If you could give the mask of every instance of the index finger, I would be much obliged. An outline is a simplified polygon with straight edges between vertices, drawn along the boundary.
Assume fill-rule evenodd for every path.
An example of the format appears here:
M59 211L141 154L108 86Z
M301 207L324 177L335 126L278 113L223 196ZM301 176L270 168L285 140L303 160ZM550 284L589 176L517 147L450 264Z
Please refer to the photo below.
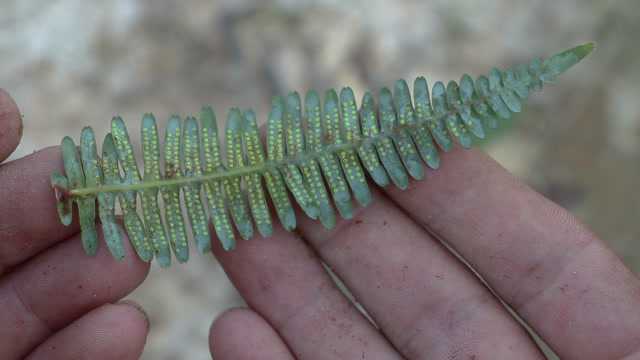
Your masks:
M56 243L69 237L78 231L78 225L75 221L69 226L62 225L57 214L54 195L50 183L50 175L54 170L61 171L62 167L61 155L58 147L41 150L26 157L3 164L0 168L0 227L0 276L6 268L13 267Z
M33 154L21 159L2 164L0 170L0 275L8 268L18 264L55 243L68 237L77 232L77 224L67 227L63 226L58 219L52 190L50 184L50 175L54 170L61 171L62 165L59 149L51 148ZM20 113L16 104L6 91L0 89L0 163L15 150L22 136L22 123Z
M488 156L479 151L455 151L443 155L441 168L425 181L414 183L407 191L388 190L389 196L415 219L455 248L520 315L557 351L561 358L602 359L622 358L636 351L640 342L640 284L637 279L608 248L569 213L520 182Z

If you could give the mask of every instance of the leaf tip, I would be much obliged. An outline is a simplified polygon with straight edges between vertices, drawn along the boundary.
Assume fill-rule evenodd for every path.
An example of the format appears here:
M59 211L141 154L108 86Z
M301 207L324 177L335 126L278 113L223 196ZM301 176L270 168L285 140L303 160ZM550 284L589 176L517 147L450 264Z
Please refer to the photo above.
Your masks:
M581 60L590 54L595 50L596 46L595 42L590 42L576 47L571 50L576 56L579 60Z

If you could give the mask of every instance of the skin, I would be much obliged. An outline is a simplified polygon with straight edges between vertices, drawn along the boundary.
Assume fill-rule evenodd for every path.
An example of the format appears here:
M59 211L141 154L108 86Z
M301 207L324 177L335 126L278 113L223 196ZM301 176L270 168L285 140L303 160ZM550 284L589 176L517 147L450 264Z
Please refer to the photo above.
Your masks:
M441 170L428 173L428 180L412 183L408 190L374 190L374 204L358 209L352 221L342 221L330 232L299 214L299 229L293 234L276 227L271 238L239 242L237 249L226 253L214 238L214 254L250 307L226 311L212 324L209 340L214 359L543 359L543 355L523 328L499 301L500 297L564 359L640 359L640 282L602 242L568 213L527 187L481 152L456 150L443 155ZM0 166L0 357L4 359L137 359L141 355L148 330L148 320L137 304L119 301L145 279L149 265L138 261L129 247L124 261L114 261L102 245L95 259L82 254L77 223L65 228L58 221L48 175L54 170L63 170L58 147L52 147ZM0 102L0 162L14 150L20 138L20 116L14 101L2 90ZM335 286L322 263L333 269L377 327ZM452 248L465 262L450 252Z

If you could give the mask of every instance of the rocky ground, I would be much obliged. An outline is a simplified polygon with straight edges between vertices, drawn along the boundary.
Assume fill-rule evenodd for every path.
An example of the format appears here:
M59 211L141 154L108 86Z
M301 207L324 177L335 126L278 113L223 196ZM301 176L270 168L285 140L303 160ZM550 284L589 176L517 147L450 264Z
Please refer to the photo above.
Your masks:
M0 0L0 86L9 90L21 106L25 121L24 140L14 158L59 142L64 135L76 135L84 125L92 125L99 135L106 133L111 116L117 113L135 124L143 112L152 111L163 121L172 113L187 114L198 111L202 104L213 104L221 115L229 106L254 107L264 120L270 97L292 89L325 88L351 84L357 93L421 74L437 80L456 79L463 73L481 74L495 65L507 66L594 39L598 44L597 53L542 94L536 94L509 133L486 146L486 150L530 185L573 212L611 245L630 267L640 272L640 140L640 57L635 36L640 33L640 3L634 0L565 2L492 0L486 1L383 1L379 0L267 1L154 0L91 2L80 0ZM220 311L242 302L212 257L196 256L187 264L162 271L155 267L146 282L133 295L149 312L153 324L144 359L208 359L206 337L209 323Z

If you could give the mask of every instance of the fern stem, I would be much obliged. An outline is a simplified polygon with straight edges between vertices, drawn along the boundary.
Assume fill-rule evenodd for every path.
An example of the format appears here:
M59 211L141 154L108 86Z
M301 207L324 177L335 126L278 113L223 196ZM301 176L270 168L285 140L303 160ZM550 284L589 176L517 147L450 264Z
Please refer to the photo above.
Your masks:
M279 169L288 165L298 165L310 159L316 159L328 153L334 154L340 151L356 149L362 145L372 144L384 138L396 136L403 130L414 131L424 124L434 120L440 121L451 115L457 115L461 112L458 107L445 113L434 114L409 125L397 126L390 131L386 131L381 129L379 133L373 136L360 136L353 139L351 143L329 144L321 151L312 151L279 161L268 161L259 165L238 167L233 169L226 169L221 172L212 173L195 176L168 179L148 180L134 184L102 185L72 189L68 190L71 197L81 197L90 196L105 192L123 192L185 185L191 183L203 183L208 181L228 179L255 173L262 173L266 171ZM475 100L464 103L461 107L471 107L487 101L490 96L479 96ZM500 95L509 89L501 89L490 94L492 95Z
M251 166L247 166L231 169L227 169L222 172L213 173L196 176L146 181L134 184L105 185L73 189L69 190L69 197L80 197L89 196L105 192L123 192L135 190L141 190L184 185L190 183L201 183L209 181L218 180L243 176L253 173L262 173L266 171L277 169L289 165L296 165L309 159L316 159L326 154L326 151L333 153L344 150L355 149L365 142L372 142L388 134L380 133L377 137L361 138L349 143L337 145L328 145L323 152L313 152L276 162L268 161L260 165Z

